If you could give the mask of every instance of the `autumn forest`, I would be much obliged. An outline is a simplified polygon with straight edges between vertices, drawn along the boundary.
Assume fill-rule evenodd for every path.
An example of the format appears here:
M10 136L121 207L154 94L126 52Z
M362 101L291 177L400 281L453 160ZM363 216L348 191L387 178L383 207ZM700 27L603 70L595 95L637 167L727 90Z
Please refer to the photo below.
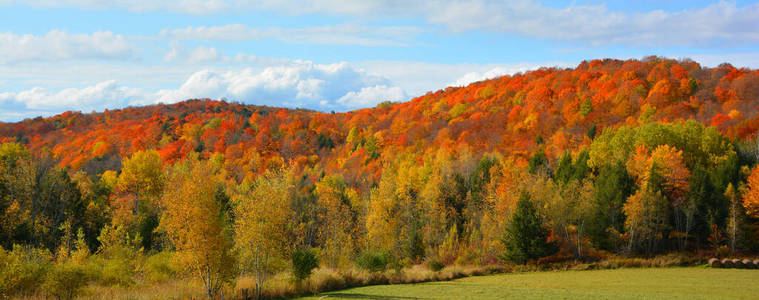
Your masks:
M181 278L196 280L207 296L237 297L239 278L250 278L251 296L275 297L274 283L282 279L298 290L315 268L375 272L411 270L415 265L437 270L449 266L541 265L594 262L616 257L648 258L675 253L698 257L755 255L759 250L759 71L723 64L710 69L694 61L649 56L641 60L588 60L573 68L545 68L432 92L405 102L383 102L375 107L342 113L258 106L206 99L89 113L73 112L0 125L0 298L44 294L71 299L88 286L132 286Z

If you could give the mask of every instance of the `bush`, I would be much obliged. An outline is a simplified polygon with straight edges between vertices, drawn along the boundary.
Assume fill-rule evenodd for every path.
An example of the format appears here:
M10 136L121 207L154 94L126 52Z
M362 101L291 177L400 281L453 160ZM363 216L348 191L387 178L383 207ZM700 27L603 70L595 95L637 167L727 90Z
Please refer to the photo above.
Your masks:
M715 249L715 251L714 255L718 258L724 258L730 255L731 252L729 248L728 247L723 245Z
M104 285L111 285L128 286L133 284L134 268L133 266L134 262L131 262L124 259L106 259L103 263L99 280L100 283Z
M379 272L384 271L391 262L392 258L391 254L387 251L363 251L358 257L356 261L357 266L361 269L371 272Z
M33 248L14 245L12 251L8 252L0 247L0 298L9 298L16 295L28 295L36 291L41 284L47 273L51 267L52 256L49 251Z
M427 268L432 271L434 272L438 272L442 270L445 266L444 262L443 264L439 259L429 259L426 263Z
M167 281L179 273L178 268L173 260L173 253L165 251L164 252L160 252L147 258L144 268L144 278L150 282L162 282Z
M51 295L59 299L71 299L78 295L87 282L87 277L85 272L80 265L63 264L55 267L48 273L42 286L42 290Z
M319 267L318 259L313 251L309 249L295 251L291 256L292 263L293 265L292 269L292 273L294 278L298 283L307 278L312 274L312 270Z

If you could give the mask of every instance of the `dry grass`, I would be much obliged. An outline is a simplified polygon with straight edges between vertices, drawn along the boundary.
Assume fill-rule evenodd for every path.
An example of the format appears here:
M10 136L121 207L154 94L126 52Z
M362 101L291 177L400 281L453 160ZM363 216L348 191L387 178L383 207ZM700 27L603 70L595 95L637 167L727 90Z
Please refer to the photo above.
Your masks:
M373 273L356 269L337 269L322 268L315 270L311 277L297 287L288 271L269 278L264 285L263 294L265 298L280 299L319 294L325 292L365 286L443 281L466 277L502 273L517 273L550 270L584 270L632 268L687 266L705 264L704 260L690 256L671 254L650 258L630 258L613 256L601 261L590 263L571 261L522 265L480 266L449 266L436 272L423 265L415 265L397 272L393 270ZM185 275L177 274L169 280L159 281L138 280L134 284L123 286L91 283L77 299L106 299L110 300L131 299L202 299L206 297L199 281ZM251 297L255 286L255 276L244 275L238 277L232 286L225 288L224 295L226 299L244 299L244 290ZM43 296L24 298L27 299L43 299Z
M434 272L421 265L416 265L400 272L390 271L372 273L356 269L338 270L326 268L317 269L311 277L303 282L300 286L296 286L289 274L283 273L276 276L267 281L263 290L263 297L268 298L287 298L306 295L312 295L324 292L363 286L391 284L414 283L451 280L464 277L506 272L506 268L491 266L450 266L438 272ZM255 278L245 276L238 279L235 294L238 298L243 298L246 289L250 295L255 286Z

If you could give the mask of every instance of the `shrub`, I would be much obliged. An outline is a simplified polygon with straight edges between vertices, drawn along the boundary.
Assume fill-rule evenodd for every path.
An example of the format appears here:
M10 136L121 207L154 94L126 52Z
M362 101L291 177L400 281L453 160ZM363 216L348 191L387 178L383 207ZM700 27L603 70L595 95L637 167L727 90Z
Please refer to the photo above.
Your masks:
M134 269L133 262L122 259L106 259L103 263L99 280L100 283L104 285L111 285L128 286L133 284Z
M299 283L303 280L308 278L311 274L312 270L319 267L318 259L313 251L308 249L294 251L291 257L292 263L293 265L292 270L293 278Z
M144 268L144 278L150 282L163 282L169 280L179 272L178 267L174 262L173 253L165 251L164 252L160 252L147 258Z
M8 252L0 247L0 298L8 298L17 295L27 295L33 293L42 283L42 281L51 267L52 256L49 251L33 248L14 245L12 251Z
M434 272L438 272L442 270L445 266L439 259L436 259L432 258L434 259L429 259L426 263L427 268L432 271Z
M723 245L715 249L715 253L714 253L717 258L724 258L730 255L731 252L729 248L728 247Z
M87 277L85 272L80 265L65 264L56 266L48 273L42 286L41 287L43 291L59 299L71 299L78 295L87 282Z
M391 262L392 258L391 254L387 251L365 251L361 253L358 257L356 261L357 266L361 269L371 272L379 272L384 271Z

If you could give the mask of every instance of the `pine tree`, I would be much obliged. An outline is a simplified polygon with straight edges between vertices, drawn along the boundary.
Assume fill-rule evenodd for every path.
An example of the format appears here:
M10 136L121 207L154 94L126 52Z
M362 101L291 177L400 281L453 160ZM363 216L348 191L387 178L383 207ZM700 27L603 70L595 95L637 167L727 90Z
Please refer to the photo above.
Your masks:
M531 202L529 194L525 191L523 191L517 204L517 208L508 225L501 241L506 248L503 259L517 263L525 263L529 260L543 257L551 255L557 251L558 247L552 242L547 241L548 232L543 226L534 206Z

